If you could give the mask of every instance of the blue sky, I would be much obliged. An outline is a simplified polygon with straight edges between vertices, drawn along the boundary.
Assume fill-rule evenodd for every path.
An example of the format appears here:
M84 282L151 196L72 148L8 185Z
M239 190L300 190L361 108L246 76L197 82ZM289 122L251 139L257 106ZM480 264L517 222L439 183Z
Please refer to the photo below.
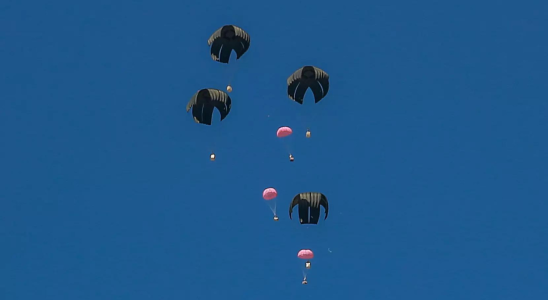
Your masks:
M0 296L5 300L91 299L385 299L548 299L547 139L547 3L543 1L455 1L385 1L371 2L337 1L89 1L7 1L0 3ZM232 112L223 122L210 127L198 125L184 109L193 93L203 88L224 89L233 71ZM251 48L232 70L211 60L206 39L225 23L240 26L251 35ZM286 78L303 65L316 65L330 74L331 92L318 105L310 105L310 92L301 108L286 97ZM295 193L321 191L330 200L330 217L313 228L289 221L286 208ZM311 248L315 253L308 286L301 285L301 262L295 256L300 248ZM280 221L276 223L261 197L262 189L272 186L277 189ZM297 159L290 164L284 146L274 135L279 126L291 126L295 133L287 142ZM218 157L213 164L208 158L212 144ZM305 126L311 126L312 139L304 138Z

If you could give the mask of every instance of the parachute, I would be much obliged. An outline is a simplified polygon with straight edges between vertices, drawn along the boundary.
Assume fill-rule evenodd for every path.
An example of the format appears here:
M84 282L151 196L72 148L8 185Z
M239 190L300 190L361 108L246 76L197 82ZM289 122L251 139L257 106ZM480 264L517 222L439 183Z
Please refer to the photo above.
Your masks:
M279 138L284 138L290 136L293 132L291 128L289 127L281 127L277 130L276 135ZM289 149L289 145L287 144L285 144L286 150L287 150L289 154L289 158L290 162L292 162L294 161L294 157Z
M268 188L263 191L263 198L268 201L271 200L272 200L277 197L277 191L273 188Z
M297 255L299 259L312 259L314 256L314 254L312 250L307 249L303 249L299 251Z
M317 103L325 97L329 90L329 75L319 68L312 66L304 66L293 73L287 80L287 86L288 84L287 92L290 99L302 105L303 103L304 96L308 88L312 90L315 99L315 103Z
M218 109L221 115L220 121L225 119L229 113L231 108L231 98L223 91L209 88L211 89L203 89L194 94L188 103L186 109L188 113L192 107L192 114L196 123L211 125L214 107Z
M307 270L311 268L311 264L310 260L313 259L314 255L313 251L309 249L303 249L298 252L297 257L300 259L306 259L305 268ZM303 273L304 277L302 283L304 285L308 284L307 283L307 271L303 270Z
M328 202L326 196L321 193L315 192L308 192L306 193L301 193L295 196L292 201L289 208L289 215L292 220L292 212L294 207L298 205L299 216L300 220L300 224L317 224L319 220L320 214L320 206L323 206L325 210L325 220L328 216Z
M275 199L278 195L276 189L272 188L266 188L263 192L263 199L266 200L274 216L274 218L273 216L274 221L279 221L279 218L276 213L276 201Z
M239 27L232 25L225 25L214 32L208 40L208 44L211 48L210 51L212 59L219 62L228 64L232 50L236 52L238 60L250 47L250 38L249 34Z
M277 137L280 138L286 137L292 134L292 129L289 127L280 127L277 131Z

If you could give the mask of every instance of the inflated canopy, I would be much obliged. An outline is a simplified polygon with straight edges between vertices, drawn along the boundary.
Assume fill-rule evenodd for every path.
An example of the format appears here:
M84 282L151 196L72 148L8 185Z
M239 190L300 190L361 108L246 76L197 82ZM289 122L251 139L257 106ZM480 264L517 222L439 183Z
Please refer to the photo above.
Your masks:
M300 104L303 104L304 95L309 87L312 91L315 99L315 103L317 103L326 96L329 90L329 75L319 68L312 66L304 66L293 73L287 80L289 98Z
M320 206L323 206L325 210L325 220L328 215L328 202L326 196L321 193L315 192L308 192L306 193L301 193L295 196L292 201L289 208L289 215L292 220L292 212L294 207L298 205L299 218L301 224L317 224L319 220L320 216Z
M211 56L213 60L223 63L229 63L230 55L233 49L236 53L238 59L250 48L250 38L249 34L239 27L232 25L225 25L214 32L208 40L208 44L211 48Z
M187 113L192 107L192 112L195 122L207 125L211 125L214 107L218 109L221 116L220 120L222 121L229 113L231 108L231 98L223 91L216 89L202 89L192 96L187 106Z

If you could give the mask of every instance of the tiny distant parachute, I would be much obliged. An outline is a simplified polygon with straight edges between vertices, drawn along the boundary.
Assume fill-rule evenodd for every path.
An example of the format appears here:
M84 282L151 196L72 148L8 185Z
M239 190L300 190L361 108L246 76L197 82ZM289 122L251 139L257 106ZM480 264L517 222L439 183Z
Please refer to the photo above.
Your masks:
M292 129L289 127L280 127L277 131L276 135L277 135L278 138L281 138L286 137L292 134Z
M297 255L299 259L306 259L308 260L313 258L314 256L314 254L312 250L308 249L303 249L299 251Z
M232 25L225 25L214 32L208 40L208 44L210 47L212 59L219 62L228 64L232 50L236 52L238 60L250 48L250 38L249 34L239 27Z
M312 66L304 66L293 73L287 80L288 89L287 89L289 98L294 101L302 105L303 103L304 96L308 88L312 90L315 99L315 103L317 103L326 96L329 90L329 75L319 68Z
M325 210L325 220L328 216L328 202L326 196L321 193L313 192L308 192L306 193L301 193L295 196L292 201L289 208L289 215L292 220L292 212L294 207L298 205L298 209L300 224L317 224L319 220L320 216L320 206L323 206Z
M202 89L192 96L192 97L188 103L186 109L188 113L192 108L192 114L195 122L207 125L211 125L212 121L214 107L218 109L221 116L220 121L224 120L230 112L231 106L231 98L223 91L216 89Z
M277 191L273 188L268 188L263 191L263 198L268 201L271 200L275 199L277 196Z

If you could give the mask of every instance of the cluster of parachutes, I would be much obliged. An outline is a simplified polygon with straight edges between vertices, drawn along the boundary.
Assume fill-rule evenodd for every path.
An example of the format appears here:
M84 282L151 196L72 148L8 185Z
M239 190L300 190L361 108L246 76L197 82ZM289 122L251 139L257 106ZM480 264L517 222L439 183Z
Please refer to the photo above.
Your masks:
M210 48L210 54L213 60L228 65L232 51L236 52L236 60L240 59L248 50L250 46L250 35L241 28L233 25L225 25L214 32L208 40ZM325 97L329 90L329 74L314 66L304 66L294 72L287 80L287 94L290 99L302 105L306 91L311 90L317 103ZM200 90L193 95L186 108L187 112L191 110L195 122L204 125L212 125L213 112L215 108L220 112L220 121L224 120L230 113L232 100L227 93L218 89L208 88ZM324 220L327 219L329 209L327 198L324 194L316 192L305 192L295 196L289 206L289 216L291 220L294 207L298 206L299 224L316 225L320 218L320 210L323 205L325 214ZM275 222L280 220L276 212L276 199L279 193L273 188L268 188L263 191L263 198L268 202L273 213ZM307 284L306 270L310 269L311 265L310 260L315 256L311 249L301 249L296 256L301 259L306 260L303 272L304 276L302 284ZM284 138L292 134L293 130L289 127L284 126L277 129L277 138ZM213 150L210 156L210 160L215 162L216 156ZM307 128L305 138L311 138L311 132ZM230 83L225 89L230 93L233 89ZM293 156L290 152L289 157L290 162L295 161Z
M307 225L317 225L320 218L321 207L323 206L325 215L324 220L328 218L329 206L327 198L324 194L316 192L307 192L298 194L291 200L289 207L289 218L292 219L293 208L298 205L298 212L300 224ZM271 187L265 189L263 192L263 199L267 201L274 215L274 221L279 221L279 218L276 213L276 200L278 193L276 189ZM314 257L313 251L309 249L301 249L297 254L298 258L306 260L303 272L304 277L302 283L303 285L308 283L307 280L307 270L311 269L311 264L310 260Z

